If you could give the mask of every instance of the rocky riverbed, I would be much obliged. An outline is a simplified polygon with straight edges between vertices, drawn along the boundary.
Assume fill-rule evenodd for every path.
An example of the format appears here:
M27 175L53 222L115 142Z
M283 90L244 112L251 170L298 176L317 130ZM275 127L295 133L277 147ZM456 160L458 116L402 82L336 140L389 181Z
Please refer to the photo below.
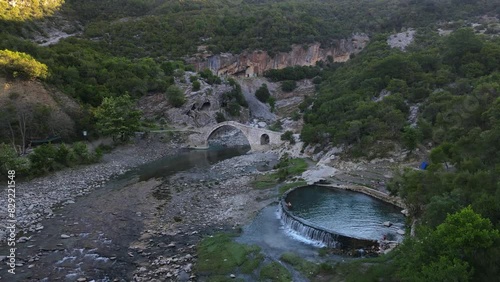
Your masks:
M18 232L29 232L38 231L44 228L40 223L41 219L54 217L53 208L57 205L69 205L74 203L76 197L84 195L101 186L113 177L123 174L132 168L178 151L179 145L173 144L166 144L162 142L149 140L140 140L135 144L131 144L120 147L109 154L105 155L100 163L62 170L48 176L42 177L26 182L16 183L16 215ZM0 242L5 242L5 229L7 217L7 196L0 197ZM19 240L23 241L22 236Z
M196 276L192 274L192 268L196 261L196 251L195 246L204 236L223 231L238 229L249 221L261 209L277 199L277 195L274 190L257 190L251 187L250 183L258 172L257 168L264 169L272 167L277 160L277 155L265 153L252 153L222 161L208 168L196 168L173 175L164 183L156 187L153 196L166 201L155 208L159 211L155 218L147 222L140 239L133 243L133 248L146 254L134 273L134 281L170 281L164 277L176 281L199 280Z
M56 280L73 281L156 281L181 281L198 280L193 274L192 269L196 262L195 246L203 237L219 231L235 229L248 222L256 212L278 198L273 190L254 190L249 183L259 171L269 169L277 162L277 155L269 153L259 153L245 154L245 150L233 149L229 155L205 151L188 151L153 162L151 161L165 155L180 151L174 146L167 150L167 145L160 142L140 141L139 144L122 147L105 157L102 163L59 172L18 186L18 220L23 233L17 237L16 275L14 281L52 281ZM7 268L3 264L0 268L0 277L8 278ZM143 163L149 164L122 176L118 176ZM152 174L150 165L156 169Z

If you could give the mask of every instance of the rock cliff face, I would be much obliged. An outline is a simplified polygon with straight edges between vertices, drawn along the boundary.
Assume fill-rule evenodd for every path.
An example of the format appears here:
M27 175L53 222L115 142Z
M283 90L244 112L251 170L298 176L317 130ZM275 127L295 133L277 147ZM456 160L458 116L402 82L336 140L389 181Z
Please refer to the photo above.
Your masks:
M310 66L314 65L319 61L327 61L329 57L335 62L344 62L349 60L351 54L355 54L361 51L365 47L369 40L367 35L359 34L347 39L340 40L334 47L322 48L318 42L307 46L301 45L293 45L291 52L282 52L272 56L267 51L247 51L237 55L226 53L211 56L203 55L196 58L192 58L189 63L193 64L198 71L207 68L219 75L229 75L249 77L260 76L266 71L272 69L280 69L291 66Z

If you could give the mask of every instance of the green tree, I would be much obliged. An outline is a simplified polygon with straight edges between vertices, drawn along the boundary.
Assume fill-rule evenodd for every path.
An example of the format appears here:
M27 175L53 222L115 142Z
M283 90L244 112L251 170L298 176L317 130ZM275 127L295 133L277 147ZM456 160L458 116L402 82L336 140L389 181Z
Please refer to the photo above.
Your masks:
M284 141L289 141L291 145L292 144L295 144L295 138L293 136L293 132L291 131L287 131L281 135L281 140Z
M271 96L267 86L267 84L262 84L260 88L255 92L255 95L259 101L263 102L261 103L266 103Z
M15 170L18 175L22 175L26 173L29 169L29 161L25 158L19 157L16 151L9 145L0 142L0 175L6 176L9 170Z
M455 147L453 144L449 143L444 143L439 146L431 150L430 157L431 161L435 164L439 164L444 163L446 169L450 169L448 163L453 160Z
M499 277L500 269L496 266L500 264L499 252L500 234L499 230L495 229L489 220L474 212L470 206L456 213L448 215L445 221L434 229L422 229L418 239L407 239L400 250L399 262L401 267L400 274L403 279L410 281L491 281L491 277Z
M139 130L141 112L134 109L133 101L128 94L118 97L111 97L105 98L100 106L94 111L94 115L97 121L96 126L99 132L105 136L111 136L115 142L118 139L125 142L134 132Z
M473 30L468 28L463 28L465 29L460 29L452 33L446 40L446 44L447 50L446 59L453 65L458 66L464 56L469 53L480 53L483 43L478 36L476 36Z
M175 107L181 107L186 101L185 95L184 94L182 90L178 87L174 85L172 85L167 89L166 94L166 96L170 104Z
M20 77L29 79L38 78L46 78L48 74L48 68L46 64L41 63L36 60L31 56L25 53L20 52L16 52L8 50L0 50L0 71L12 77Z
M402 139L404 146L411 151L413 151L417 146L421 138L421 134L419 130L416 128L408 126L405 126L403 130Z
M34 149L33 153L28 156L31 162L31 170L30 172L34 175L42 175L57 169L57 161L56 163L57 150L54 145L50 144L44 144Z
M286 80L281 83L281 89L285 92L290 92L294 90L297 86L296 81L292 80Z
M470 281L472 275L472 271L468 263L456 258L450 260L450 258L444 256L440 256L438 261L434 261L422 267L422 271L418 275L418 277L413 277L417 281L446 281L463 282Z
M195 91L199 91L201 86L200 82L197 80L196 80L192 82L192 90Z

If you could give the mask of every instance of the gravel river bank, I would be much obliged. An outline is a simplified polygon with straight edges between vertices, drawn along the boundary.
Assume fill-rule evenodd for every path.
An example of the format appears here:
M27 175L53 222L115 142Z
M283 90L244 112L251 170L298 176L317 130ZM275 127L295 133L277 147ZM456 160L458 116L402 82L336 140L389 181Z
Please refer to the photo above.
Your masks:
M120 175L133 168L159 158L174 154L179 151L180 146L175 144L167 144L157 141L141 140L137 143L121 146L103 157L102 161L95 164L66 169L44 177L37 178L27 182L18 182L16 186L16 216L18 232L29 232L38 231L44 228L40 223L41 219L54 217L53 208L57 205L69 205L75 203L75 198L86 194L102 186L113 177ZM5 229L7 222L7 196L0 197L0 245L5 243Z

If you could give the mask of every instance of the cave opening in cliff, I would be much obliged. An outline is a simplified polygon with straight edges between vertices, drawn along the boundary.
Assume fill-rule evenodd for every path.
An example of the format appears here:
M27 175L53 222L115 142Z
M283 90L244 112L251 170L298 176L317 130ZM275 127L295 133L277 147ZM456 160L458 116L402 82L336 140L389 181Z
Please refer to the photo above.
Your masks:
M266 145L270 143L270 139L269 135L265 134L263 134L262 136L261 134L260 140L260 144L262 145Z
M211 106L210 102L206 101L208 102L205 102L202 106L200 110L203 111L209 110Z

